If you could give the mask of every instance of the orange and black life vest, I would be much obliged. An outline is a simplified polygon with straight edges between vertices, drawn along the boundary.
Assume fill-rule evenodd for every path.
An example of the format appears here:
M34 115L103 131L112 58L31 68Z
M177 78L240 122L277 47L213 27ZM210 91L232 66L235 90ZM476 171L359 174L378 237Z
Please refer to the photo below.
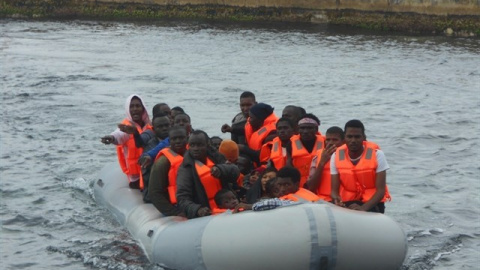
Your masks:
M203 186L206 193L207 199L208 197L210 209L218 208L214 200L215 194L223 188L219 179L211 175L211 169L215 164L211 160L207 158L206 164L202 163L201 161L195 160L195 165L196 171Z
M169 147L161 150L157 155L155 159L155 161L159 159L162 156L164 156L169 160L170 164L170 168L168 174L168 186L167 188L171 204L175 204L177 203L176 194L177 187L176 186L176 179L178 171L179 168L183 160L183 156L179 154L174 151Z
M302 202L315 202L321 199L314 193L308 190L303 188L299 188L299 190L297 192L285 195L285 196L280 197L280 199L285 200L289 200Z
M360 158L359 162L355 165L351 162L348 151L347 145L344 145L338 148L335 155L335 163L338 173L341 187L340 194L342 201L350 201L359 200L363 202L369 201L376 191L376 173L377 165L376 150L378 146L364 142L364 150ZM388 187L386 187L385 194L381 201L381 202L392 199L388 191Z
M139 175L141 182L141 187L143 183L143 179L140 164L139 166L137 162L143 151L143 148L137 148L135 144L134 135L130 134L128 140L125 144L116 146L118 160L121 168L124 173L128 175ZM137 125L135 125L139 134L146 130L150 129L151 131L152 128L150 124L146 124L143 129ZM130 125L132 124L128 119L124 119L121 124ZM127 153L125 153L125 148L126 150Z
M292 156L292 160L293 166L299 170L301 175L300 186L301 188L305 184L309 175L312 159L316 155L317 151L324 148L325 137L321 135L316 135L316 140L315 144L311 153L309 153L302 143L299 135L295 135L291 137Z
M276 115L273 113L265 119L262 127L255 131L254 131L248 120L245 126L245 136L248 147L256 151L259 151L264 143L264 141L269 134L274 130L276 130L276 123L278 119Z

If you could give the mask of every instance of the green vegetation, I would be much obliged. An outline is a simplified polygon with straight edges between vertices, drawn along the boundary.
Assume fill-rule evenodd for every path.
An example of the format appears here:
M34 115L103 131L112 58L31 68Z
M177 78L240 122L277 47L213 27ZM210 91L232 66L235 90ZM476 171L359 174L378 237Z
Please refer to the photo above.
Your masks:
M229 6L201 5L160 5L113 3L98 2L78 0L0 0L0 18L26 18L93 19L130 20L154 20L174 18L181 19L203 19L241 21L271 21L294 22L311 22L313 17L312 12L319 12L312 10L298 10L287 8L249 8ZM444 34L458 36L480 36L480 16L433 16L409 13L388 13L347 10L325 10L326 23L333 25L344 25L378 31L385 31L406 32L416 34Z

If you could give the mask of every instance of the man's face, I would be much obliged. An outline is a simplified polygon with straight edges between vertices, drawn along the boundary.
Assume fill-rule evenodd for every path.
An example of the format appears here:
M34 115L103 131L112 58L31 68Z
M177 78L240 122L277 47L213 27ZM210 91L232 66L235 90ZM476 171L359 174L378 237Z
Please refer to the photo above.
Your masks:
M176 129L178 130L173 130L169 132L170 148L175 152L183 155L186 149L187 142L187 138L186 131L182 129Z
M205 134L194 134L196 135L191 135L189 139L189 150L193 158L197 160L202 160L206 157L207 153L207 141L204 135Z
M316 125L308 123L304 123L306 124L300 124L298 127L298 129L300 136L303 141L311 141L316 139L316 134L318 130L318 128Z
M347 127L346 131L345 132L345 143L346 143L349 150L349 151L354 152L362 151L363 149L363 141L366 139L364 133L363 133L361 128L359 128Z
M249 116L250 114L249 122L251 126L255 129L257 129L261 127L262 127L264 121L262 119L258 118L254 115L250 113Z
M156 117L153 122L153 129L157 137L162 139L162 140L168 137L168 131L171 123L169 117L165 116L163 117Z
M180 115L175 116L173 125L176 126L181 126L185 127L185 128L188 134L191 130L191 125L190 120L188 116L184 114L180 114Z
M252 106L256 104L256 102L252 97L249 97L245 98L240 98L240 106L241 110L245 117L248 117L249 115L249 111Z
M297 125L298 119L299 121L297 113L293 107L285 107L282 112L282 118L287 118L291 120Z
M290 177L277 177L277 182L276 184L279 190L279 197L289 194L297 192L298 188L298 183L295 184Z
M133 121L136 122L138 122L142 120L142 117L144 112L144 108L141 102L138 98L133 98L130 103L129 109L130 115L131 116Z
M340 134L332 133L327 133L326 136L325 143L326 147L327 147L331 145L335 145L336 147L340 147L344 142L341 137Z
M293 136L294 132L294 130L290 125L289 123L285 121L280 121L282 122L278 122L276 126L278 137L281 139L279 140L285 141L289 139Z

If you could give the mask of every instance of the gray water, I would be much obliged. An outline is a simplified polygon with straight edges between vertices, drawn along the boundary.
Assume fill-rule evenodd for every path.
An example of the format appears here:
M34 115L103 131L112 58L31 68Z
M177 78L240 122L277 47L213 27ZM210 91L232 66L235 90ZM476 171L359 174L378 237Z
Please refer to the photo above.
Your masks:
M322 119L321 132L334 125L343 126L348 119L359 118L366 126L368 139L378 143L385 152L391 168L386 176L393 199L387 206L386 214L396 220L407 233L409 250L403 269L480 269L480 190L478 154L480 131L480 41L476 39L455 39L440 37L416 37L397 35L383 35L312 26L297 28L290 25L235 25L173 22L152 24L109 22L36 22L1 20L0 24L1 94L0 172L1 182L1 269L161 269L148 261L137 244L107 211L97 206L92 195L92 183L101 167L116 160L114 147L102 145L99 138L112 131L125 115L123 102L130 93L139 93L146 101L149 111L157 102L166 102L171 106L181 106L191 115L194 128L227 138L219 129L238 112L238 99L241 91L252 90L259 100L273 105L279 115L287 104L301 105Z

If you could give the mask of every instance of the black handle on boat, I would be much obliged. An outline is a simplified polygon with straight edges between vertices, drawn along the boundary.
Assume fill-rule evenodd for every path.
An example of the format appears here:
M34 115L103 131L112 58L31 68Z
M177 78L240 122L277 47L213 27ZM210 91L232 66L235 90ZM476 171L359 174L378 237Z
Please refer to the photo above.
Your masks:
M103 179L98 179L97 181L97 185L101 187L105 186L104 185L103 181L101 180Z

